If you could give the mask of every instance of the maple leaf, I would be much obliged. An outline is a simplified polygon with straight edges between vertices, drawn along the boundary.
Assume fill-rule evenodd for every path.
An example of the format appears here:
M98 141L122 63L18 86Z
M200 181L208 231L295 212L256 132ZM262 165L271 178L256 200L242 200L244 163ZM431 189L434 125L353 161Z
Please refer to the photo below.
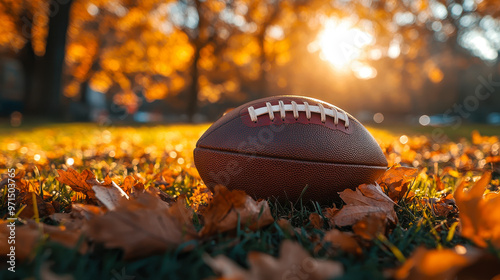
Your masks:
M91 187L94 185L98 185L100 184L96 179L94 174L90 170L86 169L79 173L75 170L69 167L67 171L61 170L57 170L59 177L56 178L60 183L65 184L71 187L74 191L83 193L87 195L90 199L96 199L95 194Z
M124 252L124 258L129 259L147 256L165 251L174 248L184 242L196 238L196 232L192 221L193 213L191 209L187 208L185 200L181 197L175 203L170 206L154 195L146 192L141 194L136 198L132 198L129 200L121 200L113 211L109 211L102 215L92 217L88 223L88 234L95 241L103 244L109 248L121 248Z
M242 225L246 225L252 231L272 223L274 220L271 214L267 201L263 200L259 201L255 201L243 191L237 190L229 190L222 186L216 186L214 195L212 200L203 216L206 223L200 233L203 236L211 235L218 232L224 232L236 229L239 226L238 219Z
M396 165L386 171L377 181L377 182L382 188L387 190L389 197L395 201L401 200L405 195L408 190L409 183L414 180L418 174L418 169L414 168L403 167Z
M260 252L250 252L248 256L249 270L245 270L224 255L220 255L213 258L207 255L204 256L205 262L215 271L222 275L223 279L242 280L279 279L308 279L312 280L327 279L341 276L343 273L343 268L340 263L328 260L314 259L299 244L289 240L285 240L282 244L280 249L279 258Z
M491 193L484 195L485 190L491 180L491 172L485 172L481 178L470 188L468 192L464 192L466 183L462 182L456 190L454 194L457 205L459 209L459 214L461 226L461 234L465 237L470 239L475 242L478 246L487 247L489 242L497 248L500 248L500 193Z
M385 214L387 220L393 223L397 223L397 217L394 208L395 203L386 195L382 191L378 185L366 184L362 184L355 190L347 189L339 193L340 196L346 204L343 208L332 217L333 222L332 223L338 226L348 226L353 225L358 221L370 214Z
M430 250L420 246L413 254L396 272L394 276L397 279L422 279L437 280L456 279L456 275L458 271L474 262L481 254L477 249L469 248L467 249L462 246L458 246L454 249L438 249Z

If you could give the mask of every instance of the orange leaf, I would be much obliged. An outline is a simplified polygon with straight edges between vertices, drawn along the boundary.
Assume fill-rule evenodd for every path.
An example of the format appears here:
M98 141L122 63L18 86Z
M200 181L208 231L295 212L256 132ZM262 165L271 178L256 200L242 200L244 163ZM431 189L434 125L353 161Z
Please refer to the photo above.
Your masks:
M394 208L394 202L386 195L382 191L378 185L372 185L362 184L354 191L347 189L339 194L342 199L347 203L333 218L333 223L338 226L348 226L353 225L358 221L370 214L386 214L386 220L397 223L397 217Z
M454 196L459 210L459 214L463 236L472 240L478 245L482 247L487 247L487 241L490 241L496 248L500 248L500 195L494 194L483 195L486 188L491 180L491 172L486 172L469 190L468 192L464 192L465 182L462 182L455 192Z
M229 190L222 186L216 186L213 198L204 215L205 225L200 233L203 236L211 235L218 232L224 232L234 230L238 227L238 217L242 226L247 226L252 230L256 230L273 222L274 220L271 214L268 203L264 200L258 201L254 200L244 192L239 190Z
M68 168L68 171L61 170L57 170L59 177L56 178L58 181L71 187L74 191L83 193L87 195L90 199L95 199L95 194L92 188L93 185L97 185L100 183L95 179L95 175L91 171L87 169L79 173L75 170L71 168Z
M395 275L395 279L427 279L432 280L455 279L457 272L462 268L470 264L477 258L479 253L471 248L472 252L464 253L468 250L462 246L457 246L455 250L448 249L440 250L429 250L422 247L418 248L413 254L411 258L406 261L397 271Z
M398 166L397 165L392 167L383 174L376 182L383 188L387 189L390 198L394 200L394 201L398 201L403 198L408 190L408 186L410 182L414 180L418 174L418 169Z
M333 229L327 232L326 232L323 240L326 242L330 242L333 246L339 248L343 251L358 255L362 253L362 249L354 237L352 233L348 232L343 232L336 229Z
M376 214L371 214L365 217L357 222L353 225L353 230L355 234L361 237L366 240L372 240L376 238L380 234L384 234L386 230L386 226L387 222L385 213L374 213Z

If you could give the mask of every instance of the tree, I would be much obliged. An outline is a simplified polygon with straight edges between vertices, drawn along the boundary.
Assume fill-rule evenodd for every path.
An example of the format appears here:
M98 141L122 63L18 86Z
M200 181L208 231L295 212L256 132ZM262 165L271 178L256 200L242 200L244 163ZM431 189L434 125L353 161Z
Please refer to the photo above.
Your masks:
M2 23L8 27L5 35L7 39L2 42L4 49L12 55L17 56L24 66L26 87L25 98L26 112L54 116L61 116L62 112L61 78L63 70L63 63L65 55L66 32L69 18L69 12L73 1L67 0L35 1L3 1L0 6L4 16L9 21Z

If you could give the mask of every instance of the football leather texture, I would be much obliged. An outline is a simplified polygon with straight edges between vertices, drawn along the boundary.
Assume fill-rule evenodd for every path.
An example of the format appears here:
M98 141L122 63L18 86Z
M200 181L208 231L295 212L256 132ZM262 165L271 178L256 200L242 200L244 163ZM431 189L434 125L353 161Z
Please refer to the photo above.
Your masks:
M355 189L359 184L372 183L387 169L387 161L377 142L361 123L349 114L333 105L317 99L299 96L274 96L253 101L240 106L221 117L198 140L194 153L195 165L204 183L212 190L218 184L223 185L230 189L239 189L256 198L275 198L281 201L290 201L294 203L301 197L304 201L317 201L323 204L339 201L338 193L348 188Z

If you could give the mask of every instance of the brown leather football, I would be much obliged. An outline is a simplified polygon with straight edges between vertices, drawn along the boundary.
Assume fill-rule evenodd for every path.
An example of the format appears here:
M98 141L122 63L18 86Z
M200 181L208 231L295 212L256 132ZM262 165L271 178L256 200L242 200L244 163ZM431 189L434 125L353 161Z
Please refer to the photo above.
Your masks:
M232 189L239 189L256 198L274 197L281 201L289 200L295 203L300 196L305 201L311 200L326 203L338 201L338 193L348 188L354 189L360 184L374 182L387 168L387 161L377 142L361 123L341 109L323 101L301 96L275 96L249 102L229 112L214 123L198 140L194 153L195 164L203 181L212 190L215 185L220 184Z

